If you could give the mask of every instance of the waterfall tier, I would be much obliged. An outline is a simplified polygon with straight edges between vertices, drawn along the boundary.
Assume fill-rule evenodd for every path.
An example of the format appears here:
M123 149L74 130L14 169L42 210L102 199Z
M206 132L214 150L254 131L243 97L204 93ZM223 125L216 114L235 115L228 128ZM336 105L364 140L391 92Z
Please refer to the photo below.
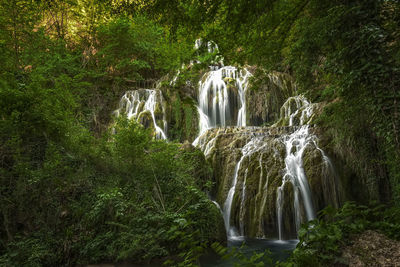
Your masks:
M161 91L157 89L139 89L135 90L127 91L122 97L119 104L119 108L114 112L118 116L122 113L126 115L130 119L135 119L145 127L154 129L155 137L159 139L167 139L166 133L167 131L167 125L164 99Z
M248 78L252 75L245 69L239 69L231 66L227 66L206 73L199 82L198 91L198 110L200 119L199 126L201 134L208 129L220 126L246 126L246 107L245 94L248 84Z
M288 99L282 107L280 124L286 126L264 127L220 127L210 129L199 136L196 144L213 164L216 181L216 188L215 193L217 202L221 205L228 237L234 238L240 235L263 238L277 238L282 239L295 238L300 224L315 218L316 211L330 204L335 207L339 206L338 186L332 165L329 159L318 145L318 139L315 133L316 129L308 125L314 115L314 111L319 106L309 103L302 95Z

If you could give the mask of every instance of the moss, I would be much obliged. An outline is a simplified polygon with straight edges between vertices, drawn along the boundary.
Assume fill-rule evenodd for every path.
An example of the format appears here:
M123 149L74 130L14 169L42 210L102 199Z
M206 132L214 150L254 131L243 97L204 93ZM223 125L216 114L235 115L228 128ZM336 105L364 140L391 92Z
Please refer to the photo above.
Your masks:
M222 80L227 84L229 84L234 82L234 79L230 77L226 77Z
M282 216L283 230L282 232L284 236L282 237L285 239L292 239L297 237L296 230L295 220L294 201L294 188L292 184L293 183L287 182L284 186L283 190L284 200L282 212ZM305 222L304 210L302 206L301 208L302 222ZM300 198L300 194L299 192L299 196Z
M161 103L157 102L155 108L154 113L156 117L161 117L163 116L163 112L162 105Z
M246 95L247 111L247 125L261 125L267 123L271 124L280 118L280 108L287 98L295 94L296 88L292 78L287 74L275 72L273 73L266 73L261 71L262 74L250 80L249 86L251 89L247 91Z
M223 217L220 211L216 206L216 205L211 202L210 203L210 216L209 216L212 221L209 223L212 227L209 228L210 231L207 234L207 238L208 236L209 240L219 242L223 244L226 244L227 240L225 227Z
M144 110L145 102L143 101L141 101L139 105L138 110L140 112Z
M153 124L152 113L151 115L150 111L144 111L140 113L139 114L137 119L140 124L141 124L146 128L154 128Z
M182 95L184 88L179 87L177 91L176 87L175 90L168 90L167 107L167 112L168 136L170 140L176 140L180 142L187 140L191 142L195 139L198 133L198 116L197 112L196 103L191 97Z
M289 124L289 122L290 118L288 117L283 117L277 121L273 126L275 127L279 127L288 126Z
M187 138L189 132L189 136L192 128L193 116L193 111L191 107L187 105L186 104L184 108L185 120L185 131L186 135L185 137Z
M182 103L181 99L179 95L176 95L172 104L173 110L174 119L176 122L180 122L182 117Z
M162 119L156 119L156 122L157 126L161 128L162 129L164 129L164 123Z
M190 104L185 104L184 107L184 116L185 120L184 125L184 131L185 129L184 136L185 140L193 141L196 136L197 136L198 130L198 115L197 110L194 105Z

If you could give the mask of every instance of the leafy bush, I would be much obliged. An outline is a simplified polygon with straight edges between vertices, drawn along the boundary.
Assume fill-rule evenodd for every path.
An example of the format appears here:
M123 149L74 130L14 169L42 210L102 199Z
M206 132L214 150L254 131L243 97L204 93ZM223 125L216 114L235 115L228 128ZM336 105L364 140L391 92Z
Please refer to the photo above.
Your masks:
M293 253L289 263L295 264L299 266L325 266L329 264L347 263L341 257L341 249L350 242L352 235L360 233L368 229L374 229L382 232L392 238L399 239L398 231L400 227L399 213L399 209L395 207L388 208L383 205L373 204L369 207L356 204L352 202L346 202L343 207L337 210L331 207L326 208L320 212L320 218L303 225L299 232L299 237L300 241Z
M2 262L24 266L33 265L85 264L94 262L127 260L139 262L179 254L184 251L193 251L193 255L189 257L181 255L185 261L195 260L200 251L194 250L197 244L205 244L218 236L217 230L211 231L218 224L219 212L200 188L210 179L210 171L200 151L188 151L181 149L180 145L151 139L149 132L136 122L121 120L115 125L116 133L99 144L93 141L80 148L78 154L73 147L63 147L56 143L48 144L41 165L34 169L30 166L23 177L19 171L19 182L9 184L13 176L10 172L9 180L2 180L1 188L14 193L5 199L2 211L7 229L2 233L10 235L11 240L3 243L5 252L1 258ZM22 212L11 217L11 210L18 210ZM18 227L13 227L16 222L20 222ZM86 150L90 154L79 154ZM16 166L14 173L20 168Z

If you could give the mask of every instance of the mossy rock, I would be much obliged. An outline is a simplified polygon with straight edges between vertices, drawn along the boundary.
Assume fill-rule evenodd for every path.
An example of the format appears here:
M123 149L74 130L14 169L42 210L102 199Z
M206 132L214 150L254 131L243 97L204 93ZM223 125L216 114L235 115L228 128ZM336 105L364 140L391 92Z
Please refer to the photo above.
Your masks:
M185 88L174 88L174 90L168 90L168 97L165 110L166 110L166 117L168 128L168 136L170 140L176 140L183 143L186 139L192 143L198 134L198 129L199 119L195 100L187 95L182 91Z
M212 164L214 167L214 177L216 177L216 185L218 194L217 194L216 198L218 202L223 204L225 201L230 188L231 188L236 164L239 160L241 156L240 150L230 151L221 153L219 149L214 155L212 159Z
M218 242L224 245L227 243L226 229L225 228L223 217L220 210L218 209L214 203L210 202L210 217L212 221L213 222L210 222L211 227L209 229L208 236L210 241Z
M234 83L235 80L233 78L229 77L225 77L224 79L223 77L223 81L227 84L231 84Z
M294 188L292 183L288 182L284 184L283 193L283 199L282 220L282 224L283 230L282 228L283 239L293 239L297 238L297 232L295 220L295 216L294 203L295 199L294 194ZM300 214L302 223L305 221L304 209L301 205ZM300 194L298 191L299 198L301 198Z
M250 81L249 88L246 93L247 117L247 125L258 125L271 124L277 121L280 117L281 107L288 98L296 94L296 86L292 77L286 74L277 72L268 73L258 70L258 75Z
M154 127L152 115L150 111L144 111L138 114L137 121L141 124L146 128L153 128L154 130Z
M284 152L284 147L281 142L272 138L270 141L271 145L243 160L238 175L238 179L235 193L232 205L231 218L231 224L239 229L241 219L244 223L244 232L246 236L265 237L277 237L276 226L276 188L281 185L282 175L282 170L285 166L281 156ZM241 135L234 137L228 135L228 137L218 139L217 149L218 156L213 154L213 165L220 163L215 169L221 170L213 173L218 177L217 184L219 184L217 198L219 203L224 204L228 192L232 184L236 165L241 155L238 145L244 146ZM242 199L242 190L245 176L246 178L246 185L245 200ZM245 208L240 214L242 200L245 204ZM269 179L267 186L268 189L265 193L265 185ZM260 211L260 205L264 205L264 210ZM260 157L262 161L261 167L259 163ZM260 174L263 168L263 175Z
M146 101L140 101L139 105L138 110L139 113L143 111L144 110L145 102Z
M303 155L303 160L304 168L310 187L312 193L314 206L316 209L318 211L329 205L336 207L336 208L340 206L340 197L337 191L339 187L338 186L338 179L331 163L324 158L321 151L309 146L304 150Z
M260 135L262 139L262 146L249 156L243 158L238 174L236 188L232 204L230 223L239 230L242 221L244 225L244 235L251 237L278 238L277 211L277 189L282 185L282 181L285 171L286 148L283 142L287 136L295 131L295 127L258 128L252 127L230 127L220 129L211 129L205 133L202 145L204 150L208 141L212 141L213 146L208 150L207 159L213 167L213 174L215 186L212 192L219 204L223 207L229 190L232 185L236 166L242 155L242 148L254 136ZM303 163L306 174L309 178L311 190L316 197L313 199L315 207L319 209L330 203L336 203L335 199L331 197L336 195L332 189L335 185L325 182L321 177L327 172L332 171L327 169L320 150L311 142L303 152ZM297 189L287 181L283 190L284 201L283 218L284 239L296 238L296 223L294 209L294 193ZM300 191L298 197L300 204L300 222L305 223L306 216ZM245 178L245 199L242 193ZM310 134L314 134L316 130L310 129ZM242 202L245 208L241 210ZM330 194L325 190L330 189Z
M158 102L157 102L155 106L154 115L157 117L163 117L164 114L162 104Z

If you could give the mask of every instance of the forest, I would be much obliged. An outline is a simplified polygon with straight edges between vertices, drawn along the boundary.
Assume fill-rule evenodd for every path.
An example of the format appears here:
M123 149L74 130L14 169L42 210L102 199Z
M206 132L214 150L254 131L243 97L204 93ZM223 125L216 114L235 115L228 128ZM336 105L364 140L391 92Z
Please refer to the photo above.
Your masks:
M108 264L119 266L395 266L400 263L400 2L396 0L169 0L0 0L0 266L83 266Z

